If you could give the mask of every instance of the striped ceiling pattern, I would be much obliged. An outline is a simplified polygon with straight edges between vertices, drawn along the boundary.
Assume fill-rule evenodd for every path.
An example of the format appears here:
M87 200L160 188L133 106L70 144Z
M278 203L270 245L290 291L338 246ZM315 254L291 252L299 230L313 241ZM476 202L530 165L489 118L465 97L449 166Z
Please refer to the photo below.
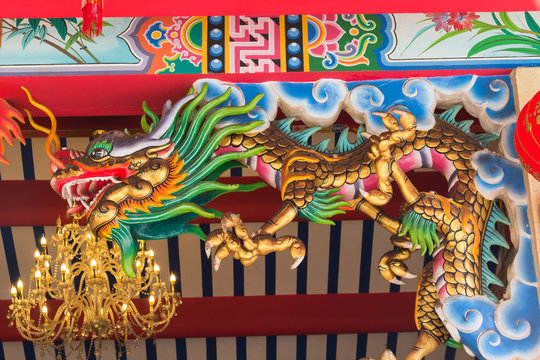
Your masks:
M181 291L184 302L174 323L175 332L167 337L142 342L129 353L119 357L124 359L357 359L365 356L376 357L386 348L394 349L399 360L405 357L416 338L409 301L383 301L398 296L411 300L416 287L415 280L404 286L390 285L379 276L376 266L381 255L390 249L389 234L372 220L339 220L332 226L303 222L290 223L281 233L296 235L306 243L309 255L296 270L289 270L291 260L288 253L272 254L258 260L251 267L245 268L238 262L228 258L222 262L219 271L213 271L211 261L204 255L204 244L191 235L150 242L163 273L174 272L178 277L177 289ZM20 278L27 281L34 260L32 255L42 234L49 236L55 231L54 223L31 226L1 226L0 272L10 275L0 278L0 299L10 300L10 286ZM44 138L26 138L27 144L6 148L6 157L12 162L10 167L0 165L0 178L2 182L49 180L48 161L43 151ZM50 356L29 342L9 341L3 336L0 348L0 359L35 359ZM337 310L366 323L366 328L356 328L350 333L323 319ZM464 359L468 357L464 352L443 346L427 359ZM63 146L83 150L89 138L69 137L60 139ZM323 295L329 304L348 304L344 309L331 309L331 305L320 308L308 308ZM426 260L416 255L408 264L413 273L419 274ZM385 305L392 316L373 321L374 309ZM366 299L357 307L354 302L330 302L364 294ZM103 359L117 359L114 343L109 341ZM284 320L256 324L267 311L271 317L287 316ZM202 324L209 337L182 328ZM247 169L229 171L226 176L254 176ZM257 229L266 219L262 217L248 224L250 231ZM282 308L266 308L273 298L281 299ZM32 201L19 216L32 218ZM200 225L207 233L220 225L214 223ZM303 312L309 315L295 324L293 314ZM196 318L188 322L191 308L197 308ZM238 300L228 307L222 307L231 296ZM234 306L241 303L241 298L255 306L248 307ZM205 309L196 305L206 299L210 301ZM316 136L335 138L335 134L327 133ZM394 323L408 324L397 331ZM230 314L225 323L220 313ZM254 201L247 196L237 201ZM7 325L2 313L3 328ZM250 326L259 330L246 331Z

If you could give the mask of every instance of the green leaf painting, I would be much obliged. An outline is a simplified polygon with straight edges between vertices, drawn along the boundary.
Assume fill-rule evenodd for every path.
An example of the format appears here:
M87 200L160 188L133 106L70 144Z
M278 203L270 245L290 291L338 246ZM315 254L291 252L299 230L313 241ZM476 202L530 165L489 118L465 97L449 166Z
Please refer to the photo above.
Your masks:
M487 53L496 54L503 52L524 56L540 56L540 25L529 12L512 13L512 18L507 12L491 13L491 19L487 21L477 20L480 16L472 12L462 12L460 13L426 13L426 18L418 23L429 21L429 23L417 32L407 46L405 50L415 43L422 41L422 35L435 31L441 34L438 38L427 45L422 52L422 54L456 36L467 37L468 42L463 42L468 45L467 49L467 58L483 55Z
M29 19L0 19L1 24L7 41L15 41L18 39L23 50L27 48L33 41L38 41L41 46L48 46L65 55L77 64L96 63L100 63L99 59L92 53L86 44L95 43L94 39L82 33L82 22L78 22L76 18L31 18ZM107 22L104 26L114 26Z

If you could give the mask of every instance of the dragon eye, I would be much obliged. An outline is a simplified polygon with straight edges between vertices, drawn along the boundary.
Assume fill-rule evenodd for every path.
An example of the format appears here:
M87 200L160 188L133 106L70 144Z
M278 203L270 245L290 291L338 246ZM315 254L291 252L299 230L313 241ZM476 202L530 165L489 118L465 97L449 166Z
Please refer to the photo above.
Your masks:
M95 160L99 160L109 155L109 153L106 149L99 147L94 149L93 150L90 155L91 158Z

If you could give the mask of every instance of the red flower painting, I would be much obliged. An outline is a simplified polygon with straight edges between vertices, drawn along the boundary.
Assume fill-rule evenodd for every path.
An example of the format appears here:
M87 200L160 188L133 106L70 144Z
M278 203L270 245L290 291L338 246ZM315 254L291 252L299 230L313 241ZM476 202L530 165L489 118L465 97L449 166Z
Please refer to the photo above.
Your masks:
M460 31L464 29L471 31L473 27L472 21L478 19L480 16L472 12L461 12L457 13L451 13L448 20L448 24L453 26L454 29Z
M414 35L403 51L405 51L424 34L428 34L432 28L439 34L437 39L431 38L431 43L423 50L422 54L443 42L447 43L452 38L456 36L466 36L471 33L463 44L469 49L465 57L469 58L483 53L483 56L501 56L501 52L511 53L502 56L521 56L540 57L540 25L537 21L537 15L526 12L518 12L512 13L504 12L485 14L480 15L473 12L448 12L446 13L425 13L426 17L417 23L429 22ZM454 46L462 46L457 45L454 41ZM490 19L487 15L491 15Z
M449 13L427 13L426 15L427 17L431 17L433 22L435 22L436 26L435 25L435 30L438 31L442 29L446 32L448 32L452 29L452 25L448 22L451 18L451 14Z

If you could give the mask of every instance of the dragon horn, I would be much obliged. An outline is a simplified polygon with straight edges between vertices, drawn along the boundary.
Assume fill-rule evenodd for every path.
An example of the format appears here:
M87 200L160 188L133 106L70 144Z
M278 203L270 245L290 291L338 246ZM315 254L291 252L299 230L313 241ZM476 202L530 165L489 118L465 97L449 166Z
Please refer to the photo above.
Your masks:
M65 164L53 155L51 151L51 146L53 139L55 142L55 152L60 151L60 142L56 133L57 124L56 119L54 115L50 109L39 103L35 101L32 97L31 93L25 87L21 87L22 89L27 95L29 102L37 108L43 111L47 114L51 121L51 128L47 129L36 124L33 120L28 110L24 109L28 116L29 121L33 127L39 130L48 134L45 144L45 151L48 156L53 164L57 167L61 169L65 168Z
M155 128L147 135L149 139L157 140L161 138L173 124L174 120L175 122L177 112L189 101L191 101L194 97L194 95L187 95L172 106L171 105L170 101L167 101L164 106L161 118L159 122Z
M416 126L416 117L411 113L402 109L393 109L392 112L393 112L400 116L400 122L404 128L409 128L413 126Z

